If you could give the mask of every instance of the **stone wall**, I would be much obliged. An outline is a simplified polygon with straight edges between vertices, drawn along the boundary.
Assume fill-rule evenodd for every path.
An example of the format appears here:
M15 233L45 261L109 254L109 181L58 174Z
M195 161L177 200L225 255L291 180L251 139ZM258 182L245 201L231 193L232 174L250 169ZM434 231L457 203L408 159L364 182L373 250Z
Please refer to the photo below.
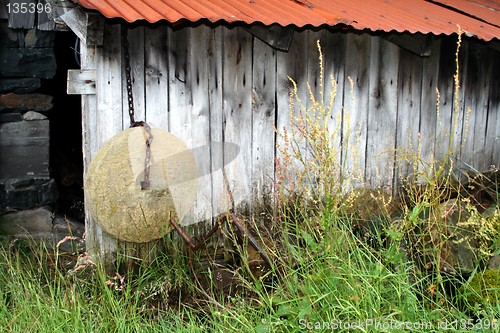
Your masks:
M50 123L48 118L54 106L50 87L56 74L56 59L54 50L56 33L52 31L41 31L37 29L9 29L7 20L0 20L0 236L18 239L47 239L58 240L63 235L68 233L68 225L77 236L83 234L83 229L67 219L53 214L53 208L59 197L56 181L51 177L50 160Z

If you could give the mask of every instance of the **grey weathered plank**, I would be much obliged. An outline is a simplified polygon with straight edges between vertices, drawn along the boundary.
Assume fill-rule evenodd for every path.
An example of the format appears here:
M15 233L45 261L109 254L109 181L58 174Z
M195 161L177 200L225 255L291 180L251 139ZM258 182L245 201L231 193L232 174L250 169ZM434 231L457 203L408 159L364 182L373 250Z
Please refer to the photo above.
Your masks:
M156 127L168 131L168 99L169 95L168 86L168 39L167 26L159 26L154 28L150 27L145 27L145 46L144 50L145 54L145 91L146 95L145 100L146 116L146 120L152 127Z
M346 58L345 72L346 78L346 84L352 79L352 94L345 94L344 103L343 131L345 138L346 147L343 156L345 168L344 173L348 179L350 179L352 184L346 184L346 188L362 185L365 181L364 175L366 162L367 116L369 93L369 69L371 44L372 38L368 35L356 35L352 34L347 37Z
M366 164L366 168L365 172L367 183L372 186L378 187L380 186L388 190L392 190L392 184L394 168L394 163L393 156L395 147L396 133L397 100L399 48L393 44L380 38L374 37L372 41L370 65L369 91L370 95L369 99L368 118Z
M436 143L437 117L437 92L440 69L440 56L441 42L437 40L432 44L430 56L422 60L422 84L420 109L420 120L417 156L423 163L418 165L417 173L420 173L424 167L434 160L435 156Z
M438 88L440 96L438 107L439 107L439 113L437 118L435 148L435 158L441 161L445 158L447 154L453 152L452 126L455 127L455 124L452 125L454 117L454 82L453 80L456 67L454 58L456 46L456 44L449 40L442 40L440 51L440 60L439 67Z
M226 186L222 171L225 167L224 160L224 148L222 144L224 140L224 132L223 128L224 124L223 110L224 106L223 93L223 32L224 28L219 27L210 30L207 37L208 63L208 103L210 110L210 129L211 151L212 189L212 212L215 217L227 211L231 208L231 201L226 189Z
M279 134L276 142L278 146L276 153L277 162L280 168L294 168L298 170L302 168L302 163L289 158L292 153L290 146L286 147L285 141L282 136L286 128L287 135L291 139L293 136L293 131L298 131L294 126L295 120L291 119L291 115L298 117L301 111L305 113L308 95L307 90L307 68L308 64L307 51L307 31L296 31L288 52L281 52L277 53L277 76L276 80L277 102L277 113L276 128ZM275 176L277 181L283 183L279 185L289 187L296 185L296 179L292 179L291 175L284 179L279 179L280 175L278 171ZM292 79L297 85L296 97L290 98L290 94L294 93L294 87L290 79ZM305 155L305 142L300 142L300 153ZM282 152L287 148L288 150L288 156ZM297 101L297 95L301 102ZM298 139L299 135L294 137Z
M331 138L331 146L335 153L335 158L338 164L333 167L337 168L337 172L341 177L342 157L342 122L343 112L344 94L348 95L350 93L348 85L346 87L345 68L346 34L342 33L326 31L325 35L325 39L322 45L324 61L324 87L325 105L328 109L329 116L328 127Z
M251 185L252 179L252 103L252 35L243 29L236 28L232 29L223 29L224 38L223 43L224 50L223 57L223 97L224 101L223 118L223 131L224 141L235 144L239 146L239 154L234 160L226 165L226 172L228 180L228 185L232 193L236 207L243 212L250 212L250 199L252 195ZM224 149L224 157L233 154L228 144Z
M485 154L485 144L487 121L487 114L489 94L489 88L491 84L492 67L492 63L489 59L490 49L481 45L474 45L467 43L463 46L468 49L468 60L465 77L462 82L464 89L464 110L470 109L468 116L467 122L464 127L464 132L462 140L461 162L465 163L462 167L467 168L471 167L477 170L483 171L489 169L488 159Z
M84 95L95 94L96 84L96 74L95 70L78 70L68 70L67 87L67 94L79 94Z
M91 154L95 154L102 144L123 129L122 114L122 69L121 57L116 55L121 55L121 35L120 31L121 27L119 24L105 25L105 38L104 42L105 48L97 48L95 57L96 63L96 72L100 74L96 82L96 119L92 121L95 125L96 130L94 139L96 143L95 150ZM91 221L92 227L93 234L89 235L90 239L87 243L91 252L98 254L101 262L105 264L107 270L111 270L116 258L118 246L118 241L105 233L102 230L98 225Z
M209 85L208 81L209 71L207 56L208 43L207 42L209 28L202 26L192 31L189 47L188 60L190 64L187 81L191 87L191 99L192 105L190 110L191 116L189 120L188 128L190 132L190 138L189 147L193 149L193 153L199 172L197 197L193 207L193 214L194 218L190 221L186 221L185 224L196 223L204 221L212 221L212 187L210 151L210 109L207 102Z
M254 56L253 60L252 97L252 121L253 125L252 130L252 169L251 173L252 177L252 205L254 214L258 214L262 213L271 206L274 181L274 155L275 137L274 126L276 114L276 51L265 43L254 37L253 48L253 52Z
M500 52L494 50L489 61L492 61L492 66L491 70L492 76L492 81L489 88L489 97L487 118L488 118L486 131L485 146L485 155L488 158L489 164L493 165L498 168L500 168L500 80L498 79L500 76L500 63L498 60L500 57Z
M145 54L144 44L145 38L144 31L144 27L140 26L128 28L127 36L128 34L130 65L131 70L130 74L132 79L131 90L133 98L134 115L135 121L144 121L146 118L145 72L144 68ZM121 78L123 100L122 105L124 106L123 111L123 128L128 128L130 125L129 106L125 67L125 63L124 62L121 69L122 71L122 80ZM122 61L125 62L125 55L126 50L122 50Z
M399 74L398 80L399 90L398 88L397 105L398 109L397 116L396 139L396 166L394 184L395 190L400 186L400 181L405 179L409 176L413 176L418 170L418 165L414 163L415 159L418 155L420 126L421 118L422 74L423 59L408 51L401 50L398 70Z

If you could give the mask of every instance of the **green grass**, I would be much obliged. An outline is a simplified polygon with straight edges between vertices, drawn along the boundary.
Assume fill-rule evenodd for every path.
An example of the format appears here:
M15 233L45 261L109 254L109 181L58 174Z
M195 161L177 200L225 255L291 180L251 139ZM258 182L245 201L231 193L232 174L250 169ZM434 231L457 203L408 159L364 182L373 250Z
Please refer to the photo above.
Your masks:
M407 331L418 332L441 331L443 323L459 328L473 318L476 325L486 325L487 320L500 319L500 308L497 302L464 305L462 293L471 291L463 287L467 282L444 278L435 273L422 271L416 273L416 267L397 240L378 239L377 244L386 244L380 248L367 245L353 234L349 227L349 221L333 211L323 211L316 215L291 217L285 212L280 219L279 241L266 243L273 265L264 275L254 278L245 259L245 246L235 248L243 260L235 271L239 287L237 292L229 295L217 291L214 281L203 291L186 258L180 253L171 253L158 258L156 262L136 271L114 276L107 276L90 265L76 273L64 268L67 256L51 252L45 248L17 249L4 247L0 252L0 332L272 332L331 331L348 331L354 327L359 331ZM456 291L449 294L450 285Z

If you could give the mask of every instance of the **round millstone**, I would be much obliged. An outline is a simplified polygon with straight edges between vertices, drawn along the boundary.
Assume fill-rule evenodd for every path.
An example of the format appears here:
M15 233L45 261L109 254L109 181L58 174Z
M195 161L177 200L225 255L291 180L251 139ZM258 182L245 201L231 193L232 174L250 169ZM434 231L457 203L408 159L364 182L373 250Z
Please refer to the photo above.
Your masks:
M158 129L152 129L153 139L151 145L150 174L150 187L145 190L141 189L141 183L144 179L147 131L142 127L134 127L121 132L105 142L90 163L85 183L88 209L95 222L99 224L104 231L118 239L131 242L141 243L160 238L172 230L171 217L180 222L190 210L196 198L198 173L193 155L183 142L172 134Z

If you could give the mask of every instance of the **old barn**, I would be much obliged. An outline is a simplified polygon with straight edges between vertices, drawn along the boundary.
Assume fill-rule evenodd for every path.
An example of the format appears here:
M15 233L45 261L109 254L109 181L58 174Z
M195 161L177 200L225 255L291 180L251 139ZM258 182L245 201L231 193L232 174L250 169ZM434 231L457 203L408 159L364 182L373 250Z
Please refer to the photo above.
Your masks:
M500 2L481 0L466 1L426 0L397 1L285 0L203 0L149 0L133 1L79 0L77 7L66 7L58 14L81 40L81 69L68 72L68 94L82 94L84 165L88 165L104 142L130 126L125 62L129 53L135 118L174 134L191 149L197 149L197 165L203 171L191 216L185 225L205 221L201 229L212 224L212 218L228 209L226 185L230 188L239 213L256 214L271 202L274 182L277 135L274 130L289 126L289 76L296 81L304 101L308 100L307 81L315 94L320 92L317 39L323 50L325 77L333 75L337 84L337 96L331 118L332 126L341 125L349 118L357 138L338 138L357 147L345 167L361 166L365 185L392 189L405 171L395 167L399 147L419 149L423 159L441 158L449 148L442 129L454 132L452 145L461 164L478 170L486 170L500 162ZM132 246L109 237L87 216L87 247L107 259L123 247L149 251L152 245ZM458 96L454 90L455 53L459 28L463 31L460 59L461 83ZM460 109L454 124L453 107L455 99ZM327 79L324 89L327 93L332 87ZM227 185L223 179L222 167L227 175Z

